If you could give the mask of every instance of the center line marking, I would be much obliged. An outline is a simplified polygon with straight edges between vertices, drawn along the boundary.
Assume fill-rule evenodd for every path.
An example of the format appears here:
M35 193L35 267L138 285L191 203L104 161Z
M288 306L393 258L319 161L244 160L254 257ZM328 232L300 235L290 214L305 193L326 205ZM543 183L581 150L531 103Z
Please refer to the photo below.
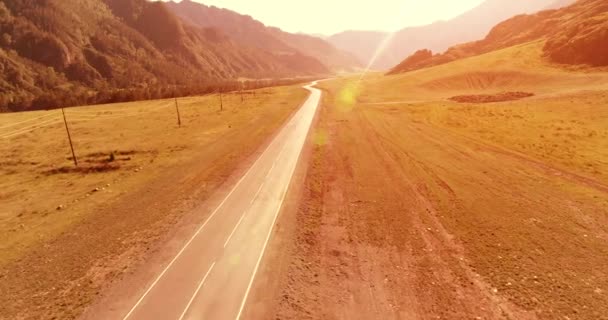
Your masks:
M278 143L280 137L285 135L283 128L277 136L266 148L247 171L234 186L228 194L215 209L202 225L169 263L147 289L135 304L124 317L123 320L127 320L135 311L160 280L189 246L211 220L223 206L224 204L238 188L241 184L249 175L271 148Z
M287 141L294 135L294 131L298 132L305 128L297 122L305 121L308 117L310 100L317 99L317 103L313 113L315 113L320 101L314 96L321 96L321 93L313 92L312 84L309 86L305 86L311 93L306 101L302 104L298 110L278 132L273 139L266 147L247 171L237 182L219 204L182 247L179 251L147 288L124 317L123 320L129 319L136 311L161 280L168 272L209 223L232 197L235 192L254 170L257 170L262 161L270 156L271 149L279 147L281 142L284 143L278 156L274 157L273 168L289 144ZM282 191L282 198L276 213L264 246L258 260L251 278L239 311L239 318L242 311L251 287L254 278L265 250L280 209L286 193ZM179 319L183 319L194 299L200 290L207 277L216 263L214 262L203 279L182 315ZM305 130L309 132L311 124L310 123ZM297 152L298 157L302 149ZM290 181L292 177L288 177L288 182ZM293 177L293 167L291 173Z
M196 290L191 298L188 303L183 312L179 318L179 320L182 320L185 316L190 307L203 285L214 266L216 262L213 262L213 263L199 284Z
M275 161L264 179L258 190L250 202L250 205L253 204L260 192L261 192L262 188L275 167L276 161L275 159ZM231 233L225 242L223 247L226 248L227 245L234 234L238 227L242 222L245 216L249 211L249 209L245 211L244 212L240 219L233 229ZM287 146L287 143L285 143L279 154L276 159L278 160L285 150Z
M292 179L301 154L302 154L302 148L296 152L295 162L289 163L287 169L290 174L286 185L281 193L281 197L275 212L273 220L265 240L263 247L256 264L243 298L237 315L235 320L240 320L252 286L262 259L264 255L273 230L280 212ZM312 124L312 119L311 123L305 133L304 138L306 138L310 132ZM320 102L320 97L313 114L313 118L316 113ZM278 159L288 145L286 143L279 155L276 159ZM312 89L309 98L312 97ZM302 141L302 146L306 142Z
M245 216L249 211L249 209L244 211L240 219L233 229L229 236L225 242L223 247L226 248L227 245L234 234L238 227L241 223ZM264 186L264 183L262 183L253 198L250 204L252 204L261 191L263 186Z

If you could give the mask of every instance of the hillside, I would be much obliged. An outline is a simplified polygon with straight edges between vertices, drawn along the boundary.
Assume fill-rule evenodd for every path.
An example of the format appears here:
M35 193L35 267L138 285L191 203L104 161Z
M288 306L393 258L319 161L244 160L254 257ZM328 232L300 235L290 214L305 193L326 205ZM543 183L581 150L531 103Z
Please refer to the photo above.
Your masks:
M170 86L202 86L218 80L240 77L281 77L327 73L328 69L316 60L296 52L274 53L241 44L219 30L198 28L184 23L167 9L163 3L140 0L84 0L74 3L69 1L51 0L33 2L24 0L6 1L2 0L0 6L0 66L3 71L0 77L0 110L22 110L108 101L104 96L111 92L120 92L126 90L137 90L143 98L157 96L159 91L166 90Z
M167 6L178 16L190 24L203 28L216 28L229 35L238 42L276 54L302 54L316 59L329 68L336 71L351 70L361 67L361 63L352 55L337 49L326 41L317 37L301 34L292 34L273 27L269 27L249 16L240 14L232 11L202 4L188 0L178 2L168 2Z
M441 52L456 44L472 41L483 38L495 24L518 14L538 12L548 7L559 6L565 1L573 2L574 0L548 0L526 1L498 0L487 0L478 6L452 19L445 21L439 21L428 25L404 28L396 32L377 57L371 67L379 70L392 68L405 57L422 48L427 48L436 52ZM388 37L389 33L371 34L367 32L359 32L353 31L345 34L340 34L330 37L329 41L337 47L350 52L359 52L359 58L366 64L371 61L372 57L382 41ZM362 42L367 47L361 50Z
M468 43L452 47L442 54L433 55L431 51L426 49L420 50L395 67L390 73L400 73L440 64L505 48L537 40L542 40L546 41L541 54L556 63L577 65L604 66L608 65L608 9L608 4L603 0L581 0L570 6L552 10L547 10L531 15L518 15L495 26L483 40Z
M388 35L386 32L376 31L363 31L349 30L330 36L327 40L336 47L351 52L362 62L367 65L373 57L381 43L385 40ZM392 60L400 58L398 55L394 57L386 57ZM386 55L390 55L392 52L386 52Z

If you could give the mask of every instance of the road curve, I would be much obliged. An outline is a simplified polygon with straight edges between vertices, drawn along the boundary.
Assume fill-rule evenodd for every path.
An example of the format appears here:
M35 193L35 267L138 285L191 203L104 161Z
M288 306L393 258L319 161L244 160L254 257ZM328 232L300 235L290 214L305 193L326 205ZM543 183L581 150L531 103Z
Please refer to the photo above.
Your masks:
M125 311L123 320L186 319L239 319L243 310L250 290L274 226L321 98L321 91L313 87L316 82L304 87L311 92L304 104L284 126L272 142L174 258L147 286L140 296L134 297L130 309Z

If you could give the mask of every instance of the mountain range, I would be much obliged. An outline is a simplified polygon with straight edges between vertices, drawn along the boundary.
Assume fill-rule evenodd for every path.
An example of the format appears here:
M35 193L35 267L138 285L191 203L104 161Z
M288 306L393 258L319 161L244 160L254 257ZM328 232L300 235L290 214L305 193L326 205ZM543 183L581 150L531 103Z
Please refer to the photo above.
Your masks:
M424 48L437 52L441 52L456 44L477 40L485 37L492 27L501 21L522 13L534 13L544 9L560 7L571 3L575 0L486 0L476 7L452 19L445 21L439 21L428 25L404 28L392 34L384 32L356 31L347 31L331 36L327 40L336 47L356 54L357 58L366 64L370 64L371 69L385 69L392 68L406 57L418 50ZM387 41L373 62L372 59L375 53L380 47L383 41Z
M484 39L451 47L444 53L434 54L431 50L425 49L419 50L392 69L390 73L401 73L450 62L459 59L482 54L533 41L544 41L543 55L553 63L577 65L586 65L595 67L608 66L608 2L604 0L580 0L572 5L558 9L546 10L530 15L519 15L506 20L496 25Z
M351 31L325 38L311 35L290 33L266 25L249 16L188 0L178 2L156 2L144 0L0 0L0 111L15 111L81 104L156 98L174 95L208 92L212 84L239 78L260 79L326 75L341 71L355 71L364 67L376 53L379 44L387 39L387 33L370 31ZM370 67L378 69L390 68L402 62L393 72L402 72L484 52L526 40L547 38L546 55L557 62L603 65L604 49L589 49L599 41L605 43L605 15L589 16L588 11L549 11L531 15L518 15L522 13L534 13L542 9L564 7L575 0L485 0L482 4L453 19L424 26L405 28L395 33ZM580 3L605 3L605 0L580 0ZM493 29L494 25L512 17ZM449 49L444 55L435 53Z
M167 2L168 7L178 16L192 25L202 28L214 28L220 30L239 43L279 55L284 54L302 54L317 59L332 71L350 71L362 65L353 54L340 50L321 38L300 33L296 34L285 32L275 27L269 27L249 16L240 14L229 10L206 5L188 0L184 0L180 2Z
M309 36L288 34L277 29L264 27L261 23L225 10L209 10L208 14L218 22L230 17L236 18L235 28L247 29L255 24L262 30L254 35L267 35L268 48L248 43L246 34L233 31L229 25L204 25L194 17L181 19L165 3L142 0L82 0L76 1L54 0L0 0L0 110L21 110L45 108L54 106L93 103L109 100L98 96L106 92L119 92L124 95L125 90L137 90L141 98L158 97L158 91L177 86L203 87L210 83L239 77L254 78L277 78L328 74L335 68L346 69L359 67L356 60L320 39ZM194 6L192 2L185 2L181 6ZM197 4L202 9L208 8Z

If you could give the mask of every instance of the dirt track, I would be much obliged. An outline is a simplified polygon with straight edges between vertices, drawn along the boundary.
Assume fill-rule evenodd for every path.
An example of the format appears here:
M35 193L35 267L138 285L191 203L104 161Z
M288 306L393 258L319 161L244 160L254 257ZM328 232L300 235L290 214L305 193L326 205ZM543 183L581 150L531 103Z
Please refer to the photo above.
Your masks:
M608 195L605 182L496 145L414 119L402 109L385 106L358 106L345 112L330 91L321 110L317 132L310 141L314 144L300 204L292 221L283 220L283 228L295 234L280 233L275 244L272 277L262 277L265 299L253 308L257 317L291 319L607 319L608 257Z

